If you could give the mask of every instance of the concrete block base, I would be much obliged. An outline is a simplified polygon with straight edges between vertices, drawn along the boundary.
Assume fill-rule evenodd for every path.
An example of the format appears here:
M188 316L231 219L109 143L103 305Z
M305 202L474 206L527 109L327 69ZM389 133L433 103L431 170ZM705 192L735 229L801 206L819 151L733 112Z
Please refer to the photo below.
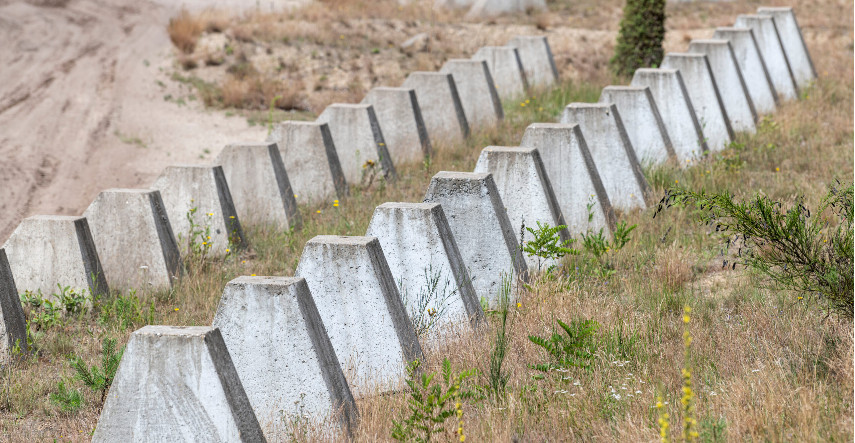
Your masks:
M705 39L707 40L691 40L688 52L706 55L709 62L714 79L719 91L722 104L729 119L734 132L756 133L755 122L757 118L756 112L731 46L727 40Z
M489 69L485 61L461 59L452 59L445 62L440 71L452 75L458 91L467 121L470 125L486 127L494 126L504 118L503 110Z
M0 248L0 364L4 365L10 362L13 357L12 351L16 348L23 354L28 353L28 348L25 318L18 293L5 251Z
M754 32L748 28L716 28L713 38L730 41L739 68L743 77L749 95L755 107L756 112L761 115L775 112L779 99L774 87L754 36Z
M486 46L480 48L472 57L473 60L481 60L486 61L493 80L498 96L502 99L519 99L525 96L528 86L527 82L518 50L514 47L502 46Z
M553 86L559 79L559 74L548 42L546 36L518 36L511 39L507 45L518 49L519 54L529 87L543 88Z
M470 128L455 82L451 74L432 72L411 72L401 86L415 91L429 137L433 143L439 142L456 143L461 142L469 136Z
M664 163L670 159L676 160L676 155L665 125L649 87L619 86L608 86L603 89L599 100L601 104L614 104L620 114L637 159L643 165L651 165Z
M394 163L418 163L431 154L431 146L428 134L418 101L414 90L405 88L375 87L368 92L362 101L363 104L369 104L373 106L390 155Z
M793 100L798 98L799 91L794 79L790 64L784 51L779 33L772 16L766 15L739 15L733 26L752 29L761 54L776 92L785 100Z
M365 177L372 173L372 169L381 174L389 181L394 181L396 177L395 169L390 156L378 121L373 106L366 104L340 104L336 103L328 106L315 121L328 124L341 166L346 180L351 184L363 183Z
M286 121L275 124L266 141L276 143L296 199L297 203L316 203L346 197L348 193L348 187L328 124L324 123L299 121Z
M760 7L756 12L761 15L767 15L772 17L778 32L784 52L788 60L795 81L800 90L809 86L817 79L817 74L792 7Z

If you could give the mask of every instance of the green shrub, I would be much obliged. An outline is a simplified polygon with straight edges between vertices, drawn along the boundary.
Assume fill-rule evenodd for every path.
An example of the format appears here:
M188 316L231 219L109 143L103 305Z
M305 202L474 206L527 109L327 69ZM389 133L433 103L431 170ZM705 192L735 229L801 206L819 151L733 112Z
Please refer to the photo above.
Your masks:
M70 414L77 412L83 405L83 397L78 389L70 388L66 386L66 380L60 380L57 384L57 390L49 395L50 401L62 411L63 413Z
M574 239L567 240L562 242L560 238L560 231L567 229L566 225L552 227L548 224L542 224L538 221L536 230L529 227L524 228L535 238L525 243L523 250L530 257L538 257L538 270L540 270L541 260L549 261L554 260L559 260L566 255L578 254L575 249L569 248ZM555 267L551 265L547 270L548 274Z
M621 24L614 56L610 61L611 69L618 75L631 76L638 68L659 66L664 55L662 44L665 34L666 0L627 0Z
M101 367L93 365L90 369L79 355L72 359L71 364L76 373L75 376L94 392L101 394L101 404L103 405L108 391L113 381L125 348L116 351L116 340L107 338L102 341Z
M530 335L528 340L544 349L547 353L549 358L547 362L530 366L530 367L546 374L556 370L563 371L575 367L589 369L596 349L594 335L600 326L595 320L573 320L569 325L556 318L556 321L563 331L563 335L555 330L549 338ZM542 374L536 378L543 378Z

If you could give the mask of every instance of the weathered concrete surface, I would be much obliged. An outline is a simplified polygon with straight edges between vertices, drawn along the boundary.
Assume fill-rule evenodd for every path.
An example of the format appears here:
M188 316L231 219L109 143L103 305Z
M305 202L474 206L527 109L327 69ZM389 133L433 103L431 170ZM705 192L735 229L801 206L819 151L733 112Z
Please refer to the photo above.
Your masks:
M714 39L721 39L729 41L731 45L750 97L758 114L767 114L775 112L779 99L756 41L753 31L749 28L720 27L715 30Z
M452 143L461 142L469 136L470 128L457 88L452 75L434 72L411 72L405 80L402 87L415 90L427 131L431 140L435 143L441 140Z
M437 203L400 203L388 202L376 207L365 235L376 237L379 241L393 277L398 287L411 320L428 311L434 310L439 317L435 319L432 327L441 328L449 324L469 322L476 327L484 318L484 314L452 232L441 205ZM437 284L432 289L434 279Z
M656 103L681 166L686 166L697 160L709 149L682 77L679 70L642 68L635 71L630 86L645 86L649 87Z
M473 60L481 60L486 61L493 80L496 91L501 99L517 99L525 96L528 86L518 49L514 47L504 46L486 46L480 48L472 57Z
M527 127L521 142L521 146L538 149L543 163L570 234L576 236L590 231L598 232L601 228L606 236L611 236L616 220L612 206L589 148L578 124L542 123L533 123ZM593 216L589 221L589 214Z
M407 88L375 87L368 92L362 101L363 104L369 104L373 105L389 154L393 162L398 164L420 162L431 153L431 144L415 91Z
M305 414L315 419L324 419L341 410L340 422L347 430L357 422L357 409L345 377L305 280L291 277L253 277L243 276L230 281L224 289L212 326L220 330L249 401L268 439L273 440L284 432L288 419Z
M783 48L787 58L795 81L799 88L807 88L817 78L817 74L792 7L759 7L757 13L761 15L768 15L773 17Z
M300 121L286 121L275 124L266 141L276 143L297 201L301 203L314 203L347 196L349 190L329 127L326 123Z
M3 246L5 250L16 286L18 291L40 292L46 297L56 294L59 290L58 285L67 286L76 291L85 291L92 295L103 295L109 293L108 285L86 217L73 216L48 216L42 215L29 217L22 221Z
M611 204L614 208L626 211L646 208L645 196L650 191L615 104L605 104L572 103L566 106L561 118L561 124L578 124L586 141L590 140L588 147Z
M204 326L185 327L163 326L146 326L134 332L131 336L108 394L92 439L93 442L205 441L210 442L225 442L229 441L258 442L266 441L234 366L228 350L218 329Z
M730 143L734 136L729 117L724 108L719 90L714 78L706 55L702 54L678 53L667 53L661 64L662 68L679 70L687 88L692 105L707 141L708 148L714 152L722 150Z
M739 15L734 23L735 27L752 28L761 55L764 61L770 77L777 93L786 100L795 100L798 96L798 91L789 62L783 48L779 34L773 18L767 15Z
M396 177L396 172L390 156L378 121L372 105L366 104L344 104L336 103L328 106L315 121L328 124L343 172L348 183L353 184L361 183L371 172L372 168L378 168L387 181L394 181Z
M508 42L507 46L517 48L526 78L529 87L542 88L549 87L555 84L559 79L559 74L546 36L518 36L513 38Z
M408 361L423 357L420 345L378 240L373 237L317 236L306 243L294 276L305 278L336 354L348 380L352 391L357 398L380 389L385 390L399 387Z
M534 148L489 146L483 149L476 164L474 173L492 173L512 227L516 233L523 225L536 230L539 222L553 227L566 224L538 150ZM557 263L551 260L542 261L535 257L525 256L528 269L540 270ZM566 228L558 232L562 243L570 239L570 234ZM520 241L527 242L534 238L526 229Z
M526 12L530 10L546 10L546 0L475 0L472 6L465 16L468 18L486 18L509 13L515 13Z
M146 189L110 189L101 192L83 214L87 221L109 286L115 289L169 289L180 274L181 264L178 246L159 191Z
M239 218L244 225L271 225L283 230L300 229L302 224L294 192L291 185L278 148L276 143L264 143L260 144L230 144L223 149L217 158L217 163L221 165Z
M602 104L612 103L617 107L638 160L642 165L649 164L660 164L672 159L676 160L676 154L658 108L649 87L619 86L607 86L602 91L598 102Z
M183 165L166 167L150 188L160 191L181 255L189 254L191 242L201 248L207 248L207 254L214 256L224 256L244 243L244 236L226 179L221 166L207 166ZM196 226L192 229L188 215ZM205 235L206 229L210 232Z
M472 126L494 126L505 117L490 71L486 62L481 60L451 59L445 62L440 71L442 73L452 74L468 124Z
M441 204L461 256L471 278L473 287L479 300L486 299L489 306L494 307L498 305L503 278L519 278L526 282L528 278L528 269L519 245L517 237L511 224L495 183L491 174L441 171L432 178L424 199L428 203L437 203Z
M706 55L723 105L734 132L746 132L752 134L756 132L755 123L757 116L754 105L748 92L746 84L729 41L720 39L706 39L702 40L691 40L688 52Z
M0 365L5 365L13 359L12 350L17 347L22 354L26 354L28 350L26 326L25 318L10 266L4 250L0 248Z

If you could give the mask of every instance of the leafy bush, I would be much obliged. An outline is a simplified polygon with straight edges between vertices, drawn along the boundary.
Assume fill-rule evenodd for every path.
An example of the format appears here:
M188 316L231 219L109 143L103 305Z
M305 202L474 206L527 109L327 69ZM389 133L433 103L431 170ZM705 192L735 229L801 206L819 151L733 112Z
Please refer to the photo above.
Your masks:
M574 249L570 248L571 243L576 241L572 239L561 242L559 233L568 227L563 225L552 227L548 224L542 224L538 221L536 230L529 227L525 228L534 238L524 244L523 251L530 257L538 257L538 270L540 270L541 260L550 261L555 260L559 260L566 255L572 255L579 252ZM548 268L548 272L552 270L554 266Z
M530 335L528 340L544 349L550 358L547 362L530 366L532 368L544 373L549 373L554 370L563 371L575 367L589 369L595 349L594 335L600 325L594 320L573 320L569 325L556 318L556 321L563 331L564 336L555 330L549 338ZM541 374L538 378L544 378Z
M610 62L611 68L616 74L631 76L638 68L658 66L664 55L662 44L665 34L666 0L627 0L624 11L614 55Z

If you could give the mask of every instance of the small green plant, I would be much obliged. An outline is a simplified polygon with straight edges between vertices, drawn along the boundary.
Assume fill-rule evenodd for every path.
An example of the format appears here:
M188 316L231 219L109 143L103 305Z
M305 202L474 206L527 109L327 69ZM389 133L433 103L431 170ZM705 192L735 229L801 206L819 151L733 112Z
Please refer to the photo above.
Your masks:
M59 304L64 308L66 314L72 315L85 314L88 310L88 305L91 300L91 297L85 289L78 292L69 286L63 286L58 283L59 293L54 295L57 299Z
M630 76L639 68L648 67L655 67L659 65L664 55L662 44L665 36L666 0L627 0L624 10L624 14L620 24L620 29L614 55L610 61L611 68L617 75Z
M524 228L534 237L523 245L523 251L530 257L538 257L538 270L540 271L543 262L557 261L567 255L573 255L579 252L569 246L576 240L570 239L562 241L560 233L567 228L565 224L553 227L538 221L536 230L530 227ZM551 273L555 266L551 265L547 270L547 273Z
M71 388L67 386L68 380L63 379L58 382L56 391L50 394L50 401L64 413L67 414L72 414L78 411L83 406L83 397L80 391L75 388Z
M46 330L63 323L62 313L63 309L62 305L59 301L55 302L48 298L43 298L41 291L33 292L28 290L19 296L23 307L27 308L30 317L27 321L28 331L28 342L30 336L38 331Z
M118 328L123 331L135 325L154 324L154 302L153 300L146 311L142 303L135 290L131 290L127 295L118 294L112 299L103 301L99 304L100 310L98 319L101 326L106 326L115 323Z
M510 343L509 324L509 315L511 302L512 284L512 277L503 274L499 293L497 309L492 312L496 318L497 323L494 338L492 349L490 354L489 369L486 373L487 377L487 384L479 388L486 397L497 403L503 402L506 393L506 389L510 376L507 370L503 367Z
M210 213L206 214L208 220L203 224L196 222L197 206L189 209L185 216L190 226L186 237L179 233L178 238L179 243L186 243L186 249L188 253L187 262L192 263L200 264L204 262L213 245L211 237L211 228L214 214Z
M75 376L86 386L96 393L100 393L101 405L103 405L108 391L113 381L125 348L116 351L116 339L105 338L102 343L101 362L101 366L95 366L87 367L86 363L79 356L75 356L71 361L71 365L75 372Z
M404 304L409 311L409 316L416 334L420 337L426 336L445 316L449 299L457 293L459 288L455 287L447 277L443 280L443 274L441 270L434 271L432 264L423 270L424 284L412 300L401 277L398 282Z
M598 259L611 250L621 250L631 239L630 234L636 229L637 225L628 226L625 221L618 222L611 241L608 241L603 234L603 229L600 229L596 234L592 233L583 233L582 236L584 249L593 255Z
M556 322L560 327L564 334L554 330L550 337L543 337L530 335L529 340L546 351L549 358L547 362L529 366L532 368L546 374L556 371L562 372L572 368L590 369L590 364L596 350L594 335L599 327L597 322L589 319L571 321L569 325L556 318ZM535 377L539 379L545 378L542 373Z

